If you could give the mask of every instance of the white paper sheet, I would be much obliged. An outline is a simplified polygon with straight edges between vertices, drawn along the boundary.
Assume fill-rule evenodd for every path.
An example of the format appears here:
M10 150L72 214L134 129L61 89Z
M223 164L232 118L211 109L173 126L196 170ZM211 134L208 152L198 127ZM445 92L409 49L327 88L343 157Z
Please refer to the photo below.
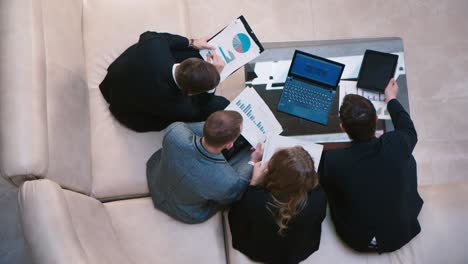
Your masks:
M262 162L266 162L271 159L271 158L276 151L280 149L285 148L297 146L302 146L310 155L314 161L315 169L317 172L320 161L323 149L323 145L313 143L309 141L300 140L292 137L288 137L277 135L268 135L265 145L262 160Z
M221 82L223 81L236 70L255 58L260 55L260 48L251 37L247 31L241 19L237 19L229 25L213 38L208 43L216 47L216 53L224 59L225 66L221 74ZM198 53L207 61L207 55L212 52L209 50L202 50Z
M239 112L243 118L243 127L242 134L247 141L254 147L260 142L264 142L268 134L280 134L283 130L280 124L264 101L253 88L245 88L226 108L225 110L233 110Z
M340 91L339 102L339 107L342 105L343 99L347 94L355 94L360 95L370 100L376 109L376 113L378 117L378 119L382 119L387 120L391 119L390 115L387 110L387 105L384 101L385 97L384 93L380 93L375 91L364 90L356 87L357 81L345 81L341 80L339 86Z
M273 86L273 84L284 84L291 64L291 60L281 60L279 61L275 61L259 62L255 64L254 70L257 76L253 81L252 79L252 85L257 85L266 84L266 90L274 90L283 89L283 86Z

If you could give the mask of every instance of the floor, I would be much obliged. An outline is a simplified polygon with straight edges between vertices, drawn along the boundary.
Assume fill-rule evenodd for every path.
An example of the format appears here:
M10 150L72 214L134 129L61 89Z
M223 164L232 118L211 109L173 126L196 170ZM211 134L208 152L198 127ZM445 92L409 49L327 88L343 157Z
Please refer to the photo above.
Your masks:
M468 110L468 21L466 14L468 10L468 0L395 0L391 1L379 0L299 0L293 1L271 0L258 1L242 0L228 2L215 0L186 0L188 21L197 23L187 23L192 36L209 35L215 33L228 22L241 14L245 16L261 41L311 40L397 36L403 38L411 109L411 113L419 135L419 142L414 153L418 163L419 177L420 184L431 184L468 181L468 126L468 118L463 117ZM0 177L0 264L13 263L30 263L18 223L16 200L17 190Z

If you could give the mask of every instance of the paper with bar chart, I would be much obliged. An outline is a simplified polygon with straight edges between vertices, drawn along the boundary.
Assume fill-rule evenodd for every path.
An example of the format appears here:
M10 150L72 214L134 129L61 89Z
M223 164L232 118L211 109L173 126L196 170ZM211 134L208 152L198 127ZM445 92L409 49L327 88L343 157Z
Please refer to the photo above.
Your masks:
M223 59L225 66L221 74L221 82L235 71L258 56L259 56L263 49L259 47L253 39L251 35L254 32L249 33L241 18L238 18L210 40L207 42L216 47L215 52ZM200 54L206 61L208 56L213 52L209 50L200 50Z
M253 88L245 88L226 108L225 110L231 110L239 112L243 118L243 126L242 135L254 148L258 142L264 142L268 134L272 134L276 135L280 134L283 130L280 124L264 101Z
M299 146L303 147L309 154L312 158L314 162L315 169L317 172L323 150L323 145L312 143L314 142L298 139L294 137L289 137L277 135L268 135L266 141L263 154L262 161L263 162L269 161L276 151L280 150L280 149L292 147Z
M366 98L371 101L375 108L378 119L386 120L390 120L391 117L387 109L387 103L384 102L385 94L380 92L365 90L357 87L357 81L347 81L341 80L339 86L339 108L343 101L344 97L348 94L355 94L360 95Z

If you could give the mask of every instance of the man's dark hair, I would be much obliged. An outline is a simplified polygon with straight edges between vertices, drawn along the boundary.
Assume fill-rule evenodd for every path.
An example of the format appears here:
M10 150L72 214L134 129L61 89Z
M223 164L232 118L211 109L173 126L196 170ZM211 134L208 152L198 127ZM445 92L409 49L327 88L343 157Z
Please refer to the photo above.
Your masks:
M359 95L349 94L344 97L343 102L340 108L340 118L342 125L344 129L347 133L350 138L354 141L367 141L371 139L375 134L376 124L376 111L372 103L367 99Z
M208 91L215 88L219 84L220 80L220 75L214 66L210 63L198 58L190 58L185 60L176 68L175 77L176 81L180 88L188 94L193 95Z
M205 142L211 146L216 147L220 147L227 143L234 142L239 136L241 132L241 127L243 120L242 116L238 112L234 111L230 111L218 111L211 114L206 121L204 125L203 131L203 135Z

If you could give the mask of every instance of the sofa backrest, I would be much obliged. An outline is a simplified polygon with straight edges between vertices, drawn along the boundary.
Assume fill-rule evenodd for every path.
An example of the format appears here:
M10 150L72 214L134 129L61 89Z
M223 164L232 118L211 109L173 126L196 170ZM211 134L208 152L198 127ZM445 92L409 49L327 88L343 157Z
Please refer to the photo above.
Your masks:
M3 38L2 42L0 72L0 126L2 127L0 137L0 165L2 175L19 182L23 179L47 177L59 183L64 187L84 193L91 193L91 184L90 135L88 93L85 80L83 44L81 34L81 11L82 5L79 1L65 0L21 0L19 1L2 1L2 16L1 30Z
M31 178L47 178L53 180L65 188L93 196L102 200L148 195L145 168L147 159L161 146L162 132L138 133L126 129L113 118L98 88L107 73L107 67L129 46L136 42L140 34L147 30L188 35L184 1L164 0L107 1L103 0L18 0L14 1L2 1L2 22L0 26L2 37L0 72L0 171L2 175L18 182Z

